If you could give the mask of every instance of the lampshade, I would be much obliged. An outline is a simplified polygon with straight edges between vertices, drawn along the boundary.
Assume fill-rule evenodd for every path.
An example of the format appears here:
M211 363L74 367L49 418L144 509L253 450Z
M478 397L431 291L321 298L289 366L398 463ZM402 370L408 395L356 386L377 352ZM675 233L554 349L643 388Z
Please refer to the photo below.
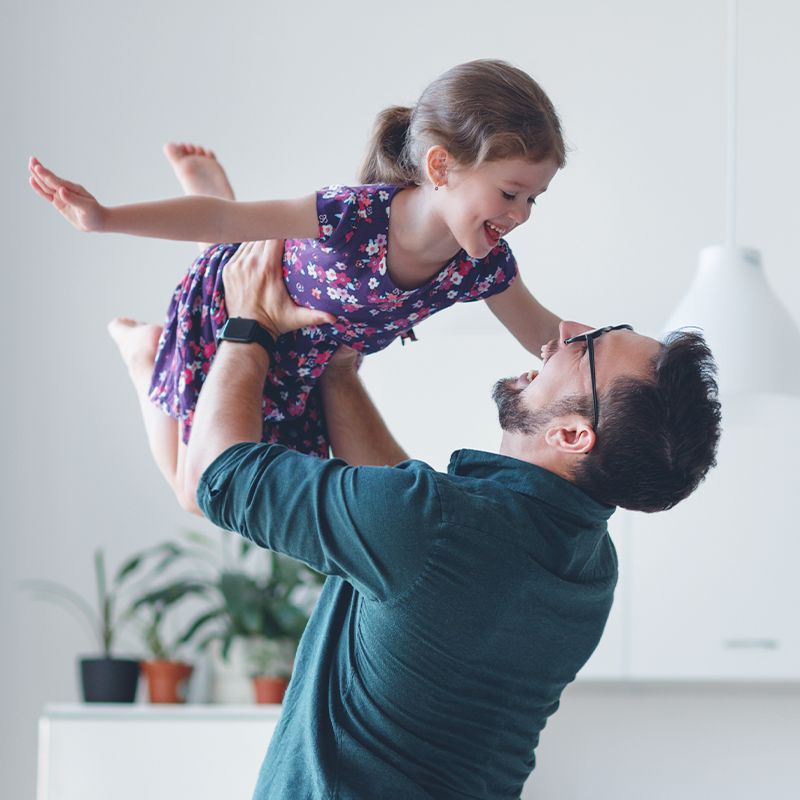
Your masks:
M762 269L760 254L757 250L732 246L709 246L700 251L698 268L693 282L668 321L666 331L687 326L701 327L718 365L720 393L724 395L755 393L800 394L800 331L785 307L771 290Z

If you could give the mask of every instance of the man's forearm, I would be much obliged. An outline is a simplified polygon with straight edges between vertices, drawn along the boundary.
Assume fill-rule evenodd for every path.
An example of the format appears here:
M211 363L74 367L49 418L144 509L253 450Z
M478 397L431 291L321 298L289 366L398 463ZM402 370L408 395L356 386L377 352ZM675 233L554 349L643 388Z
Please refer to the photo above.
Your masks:
M262 399L264 382L269 368L269 357L266 351L256 343L243 343L221 342L208 376L203 385L197 405L187 454L186 487L193 497L201 475L218 456L233 445L242 442L260 442L262 435Z
M355 369L336 369L332 366L324 375L322 381L322 396L326 425L334 456L342 459L353 465L393 465L405 460L409 457L392 435L368 394Z

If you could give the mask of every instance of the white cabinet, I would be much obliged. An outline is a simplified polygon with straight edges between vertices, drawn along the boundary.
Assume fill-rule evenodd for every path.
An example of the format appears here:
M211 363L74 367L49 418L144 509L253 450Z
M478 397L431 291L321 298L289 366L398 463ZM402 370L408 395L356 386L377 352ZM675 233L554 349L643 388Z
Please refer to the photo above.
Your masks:
M800 525L795 505L800 497L800 399L764 396L725 403L724 429L717 466L695 495L669 512L654 515L632 514L629 560L630 627L627 633L630 650L630 677L637 679L695 679L800 680L800 586L797 575L800 558Z
M46 707L39 723L39 748L37 778L37 800L131 800L172 798L247 800L251 797L260 767L280 715L281 706L170 706L86 704Z

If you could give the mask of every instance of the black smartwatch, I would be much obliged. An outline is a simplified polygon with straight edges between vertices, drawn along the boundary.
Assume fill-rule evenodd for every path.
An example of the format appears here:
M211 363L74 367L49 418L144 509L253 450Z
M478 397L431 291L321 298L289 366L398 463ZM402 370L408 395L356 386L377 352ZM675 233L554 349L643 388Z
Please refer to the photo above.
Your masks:
M245 343L256 342L264 348L272 359L275 348L275 340L271 333L255 320L238 317L228 319L218 334L218 340Z

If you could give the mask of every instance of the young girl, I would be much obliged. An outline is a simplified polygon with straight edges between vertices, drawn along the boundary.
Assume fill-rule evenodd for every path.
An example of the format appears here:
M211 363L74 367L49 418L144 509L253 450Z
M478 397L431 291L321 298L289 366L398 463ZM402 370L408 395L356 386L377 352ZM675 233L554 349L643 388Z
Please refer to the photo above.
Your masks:
M179 240L240 242L285 238L284 275L288 291L296 303L335 315L336 321L280 336L264 391L262 439L326 457L329 451L317 382L334 352L343 343L365 354L378 351L434 313L457 302L485 299L504 325L532 354L557 333L558 318L539 304L518 278L516 262L502 237L529 219L532 206L566 159L558 116L546 94L527 74L503 62L483 60L456 66L429 85L414 108L392 107L380 113L357 187L333 186L301 199L236 203L220 169L210 196L195 196L117 207L103 207L83 187L63 180L31 158L31 185L79 230L117 232ZM197 398L215 351L217 332L226 321L221 274L224 264L237 251L236 243L210 246L194 263L175 291L151 370L157 327L118 321L111 329L140 392L149 441L157 463L180 498L183 484L182 463ZM173 149L172 161L188 156L213 158L203 150ZM153 370L147 393L140 376ZM164 418L145 398L145 394L168 416Z

